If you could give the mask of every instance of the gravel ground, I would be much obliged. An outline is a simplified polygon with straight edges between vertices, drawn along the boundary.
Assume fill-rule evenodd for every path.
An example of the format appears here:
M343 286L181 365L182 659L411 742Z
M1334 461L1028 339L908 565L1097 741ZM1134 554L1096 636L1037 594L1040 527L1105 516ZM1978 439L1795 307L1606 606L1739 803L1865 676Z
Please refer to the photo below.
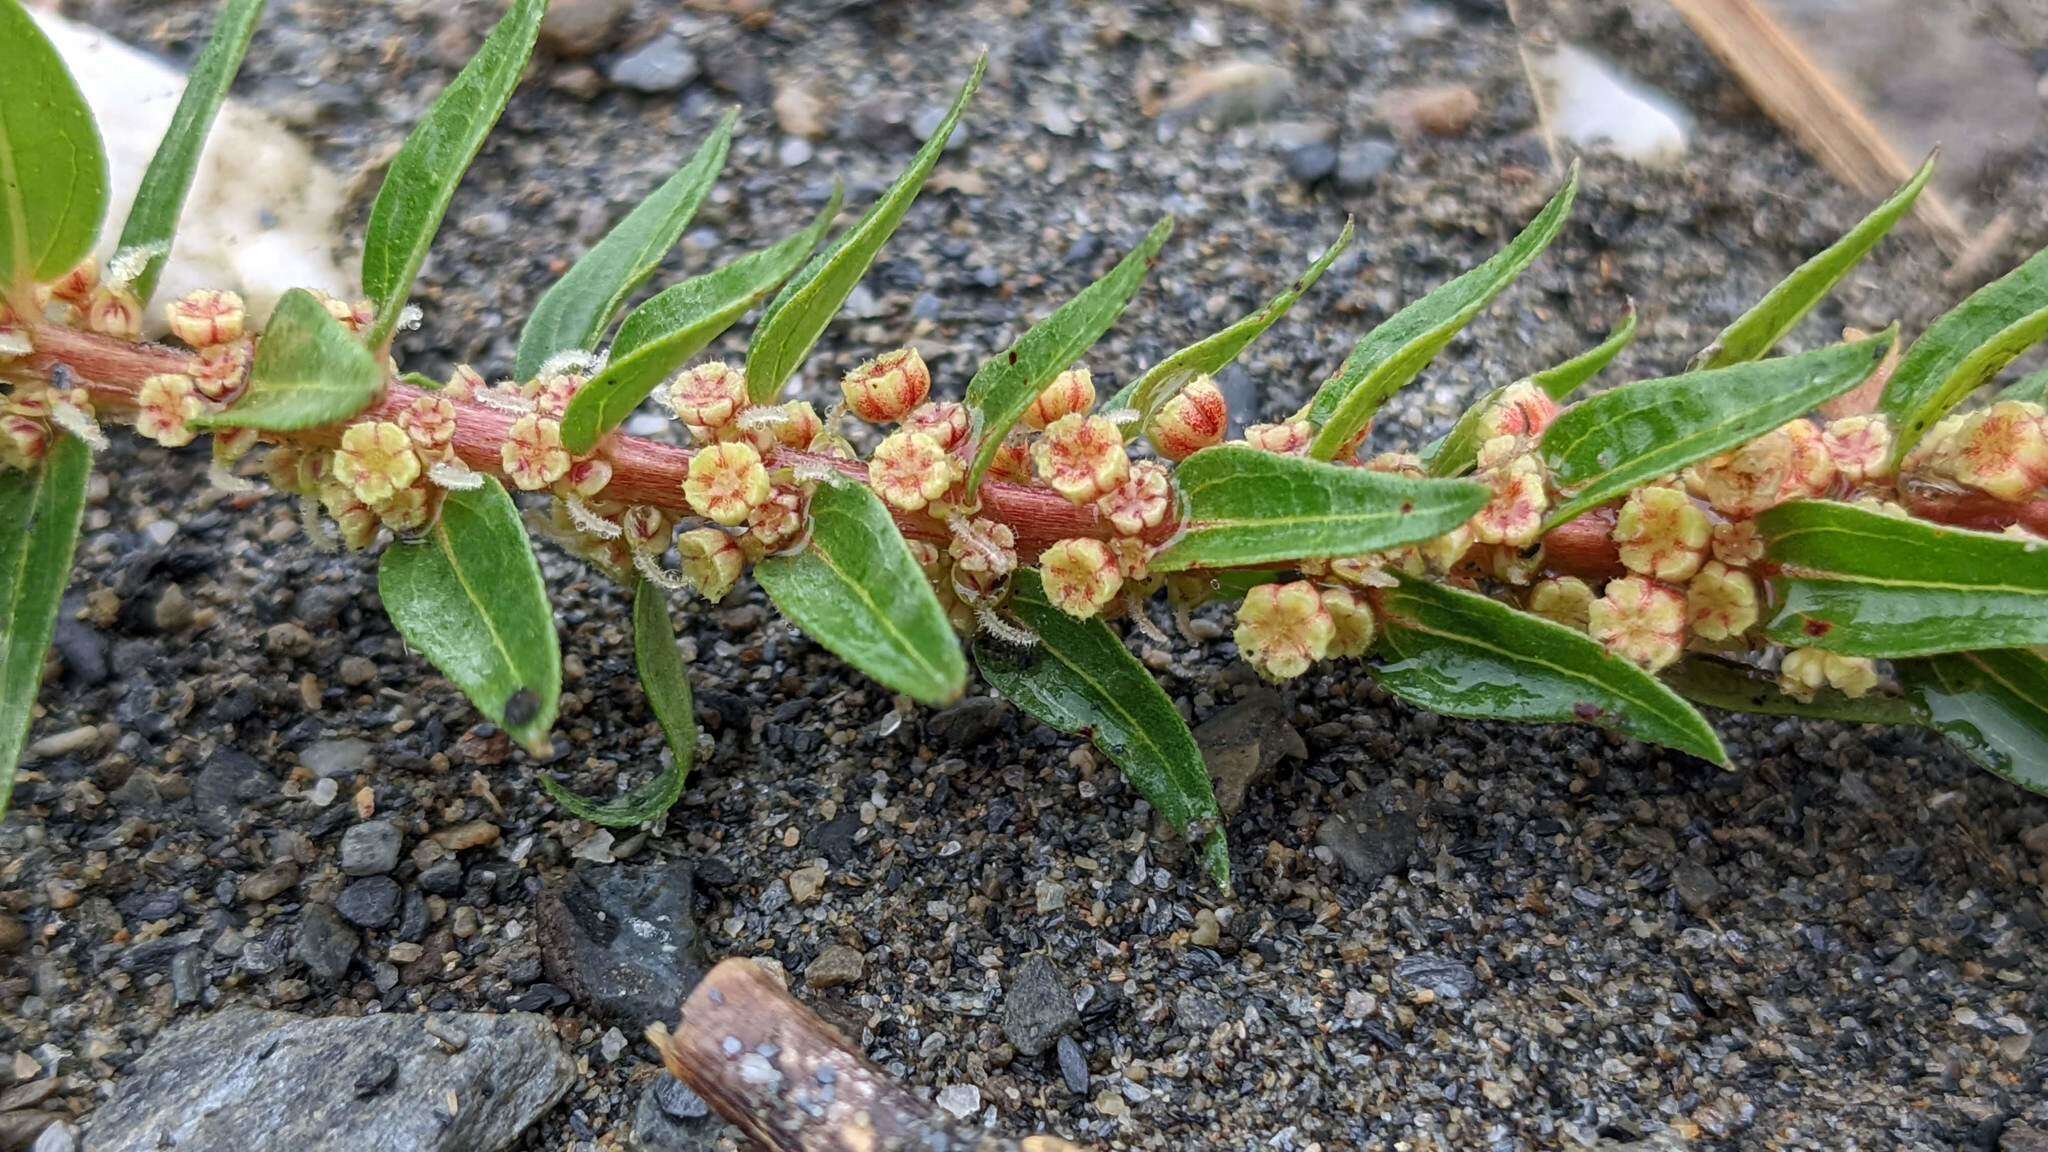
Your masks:
M35 734L65 744L31 765L0 835L0 1048L59 1069L61 1107L87 1114L168 1024L229 1002L317 1015L511 1008L547 1013L578 1061L578 1081L518 1148L626 1148L660 1067L616 1004L560 972L543 913L572 866L602 873L675 857L695 864L694 910L710 953L767 958L885 1067L958 1107L1109 1148L2042 1147L2044 1052L2048 809L1921 734L1731 718L1732 772L1592 731L1457 723L1409 711L1348 666L1299 681L1273 704L1224 643L1143 654L1213 746L1253 740L1273 765L1231 825L1238 890L1226 899L1203 883L1110 765L998 702L976 699L937 716L900 705L793 633L749 583L723 607L679 612L709 743L685 799L655 835L609 838L557 811L535 783L549 769L597 791L652 770L661 740L632 677L626 602L601 577L546 551L568 666L557 759L543 766L514 749L404 647L376 606L372 563L310 549L287 501L209 492L201 456L118 441L104 459ZM1101 270L1165 211L1181 224L1150 289L1089 362L1112 382L1266 298L1356 214L1361 236L1314 296L1227 376L1240 408L1271 416L1298 403L1370 324L1499 245L1554 184L1501 6L1488 0L1173 5L800 3L735 13L716 3L557 1L595 14L603 49L546 54L458 198L420 294L428 322L405 347L409 367L506 366L523 315L551 279L738 100L748 110L727 176L674 263L691 272L798 227L840 173L862 204L900 167L982 42L995 58L968 132L802 378L815 394L856 356L914 339L944 388ZM1661 16L1601 4L1600 45L1680 97L1699 120L1690 158L1668 173L1592 158L1575 218L1548 255L1380 423L1389 445L1434 435L1472 394L1592 343L1634 298L1644 331L1610 379L1674 371L1732 315L1860 213ZM489 27L490 3L275 4L239 90L289 119L342 171L371 169ZM1942 253L1912 232L1888 244L1793 341L1807 347L1845 325L1922 324L1953 298ZM206 5L101 0L69 10L182 60L196 50ZM1383 110L1407 86L1468 85L1479 112L1451 136L1399 136ZM2017 225L1999 268L2044 236L2039 158L2020 158L1984 178ZM1243 58L1253 83L1175 110L1175 83ZM644 1123L649 1148L726 1147L710 1125Z

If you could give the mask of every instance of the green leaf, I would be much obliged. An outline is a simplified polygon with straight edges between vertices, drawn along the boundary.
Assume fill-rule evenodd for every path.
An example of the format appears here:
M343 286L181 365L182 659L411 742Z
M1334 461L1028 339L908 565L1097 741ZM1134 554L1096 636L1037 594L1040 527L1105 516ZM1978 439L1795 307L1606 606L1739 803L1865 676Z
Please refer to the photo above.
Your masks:
M61 435L37 469L0 474L0 818L7 812L19 760L25 747L44 662L53 635L62 595L69 578L91 464L89 449L74 437Z
M1362 339L1336 374L1321 386L1303 414L1317 430L1309 452L1315 459L1330 459L1360 434L1377 411L1396 392L1416 377L1450 341L1546 249L1562 228L1578 188L1578 165L1575 160L1563 187L1529 225L1500 253L1398 312Z
M481 488L446 493L439 518L422 541L395 543L381 556L378 593L390 618L410 646L421 652L487 716L536 755L545 754L560 695L561 662L553 615L539 569L513 501L495 477L485 476Z
M1996 398L2000 401L2013 401L2037 403L2048 403L2048 367L2024 377L2001 390Z
M1390 691L1414 705L1451 716L1493 720L1591 723L1726 766L1728 758L1715 732L1702 716L1663 683L1576 630L1517 610L1481 595L1403 575L1398 586L1379 597L1384 661L1373 676Z
M1927 724L1947 736L1983 767L2033 792L2048 794L2048 661L2035 652L2009 648L1942 656L1898 664L1899 675L1927 712Z
M777 606L808 636L891 691L904 693L927 705L942 705L958 698L965 689L966 664L944 611L886 508L868 487L850 483L824 483L810 501L811 540L800 552L769 557L755 567L755 577Z
M976 663L990 685L1040 722L1068 734L1084 733L1175 828L1187 833L1211 824L1204 851L1204 861L1219 885L1229 885L1227 843L1206 765L1185 721L1153 677L1101 619L1077 619L1049 604L1036 571L1018 570L1007 610L1038 637L1038 643L1021 653L982 636L975 644Z
M627 418L658 385L729 328L786 279L816 246L838 209L841 197L836 187L828 203L807 230L716 270L674 285L641 304L624 320L604 371L576 392L563 418L563 443L573 454L589 452L599 439Z
M463 176L505 108L533 50L547 0L512 0L511 6L472 59L442 93L392 161L369 216L362 265L362 286L379 307L376 319L364 342L374 349L387 344L447 208Z
M515 360L515 376L521 380L533 380L552 357L571 350L595 351L620 307L652 274L677 242L716 181L726 161L737 110L728 113L690 160L619 222L543 295L522 330Z
M1810 703L1784 693L1775 677L1752 666L1695 654L1666 670L1661 677L1677 693L1693 703L1725 711L1845 722L1914 727L1926 723L1926 716L1914 701L1898 696L1873 694L1853 699L1832 690L1821 690Z
M1556 488L1569 495L1547 517L1545 531L1635 488L1758 437L1859 385L1877 367L1897 335L1895 328L1855 343L1834 345L1803 354L1625 385L1582 401L1563 411L1544 434L1541 449Z
M21 288L62 277L90 252L107 208L109 179L106 157L90 110L57 52L18 0L0 0L0 101L0 288Z
M1419 479L1264 452L1239 444L1226 444L1199 451L1181 464L1176 473L1185 515L1180 532L1151 562L1152 571L1164 573L1199 567L1236 567L1320 557L1353 556L1425 540L1456 528L1483 507L1489 497L1486 487L1464 480Z
M804 361L826 327L900 223L932 171L987 69L987 55L983 53L951 108L906 169L874 205L785 288L772 303L750 342L746 365L749 395L755 404L774 402L784 383Z
M2044 249L2002 278L1983 287L1940 318L1911 345L1886 383L1879 406L1894 428L1893 461L1901 460L1930 428L1979 386L1989 381L2024 350L2048 334L2048 249Z
M266 0L224 0L210 38L193 66L174 115L142 179L119 240L117 250L151 249L152 253L130 286L140 301L147 305L169 256L170 247L212 123L242 63L251 38L264 11Z
M1813 646L1851 656L1904 657L1989 647L2048 644L2048 551L2024 540L1926 523L1829 501L1794 501L1768 510L1756 519L1769 561L1778 568L1771 581L1780 605L1767 630L1769 637L1792 646Z
M643 580L636 584L633 601L635 659L639 676L651 708L665 735L671 761L651 778L622 795L608 800L589 799L576 794L551 775L541 776L542 788L563 808L579 818L607 827L635 827L666 813L683 794L696 752L697 728L692 692L668 613L667 598L660 589Z
M1189 379L1204 374L1214 374L1235 360L1251 343L1286 315L1350 244L1354 233L1354 225L1348 217L1342 233L1289 288L1272 298L1264 307L1196 343L1181 348L1119 391L1104 407L1109 410L1135 410L1140 418L1124 427L1126 441L1133 440L1148 428L1153 414Z
M964 397L980 441L967 475L967 492L975 492L1011 429L1045 387L1086 352L1112 326L1141 287L1159 251L1172 232L1173 220L1169 217L1157 222L1142 242L1110 271L1024 334L1011 348L988 359L968 383Z
M230 408L193 419L194 427L244 427L275 431L296 431L348 420L372 405L385 382L384 370L373 353L334 318L317 298L304 289L291 289L280 300L258 344L245 392Z
M1909 210L1935 170L1936 155L1931 153L1916 174L1839 240L1797 268L1726 329L1694 359L1691 369L1713 369L1758 359L1768 354L1882 239Z
M1529 377L1528 382L1541 389L1554 400L1562 402L1581 386L1600 372L1633 340L1637 327L1637 315L1631 306L1624 319L1602 343L1560 364ZM1492 391L1466 411L1448 434L1423 451L1429 472L1433 476L1460 476L1474 466L1481 446L1479 433L1481 421L1490 406L1505 388Z

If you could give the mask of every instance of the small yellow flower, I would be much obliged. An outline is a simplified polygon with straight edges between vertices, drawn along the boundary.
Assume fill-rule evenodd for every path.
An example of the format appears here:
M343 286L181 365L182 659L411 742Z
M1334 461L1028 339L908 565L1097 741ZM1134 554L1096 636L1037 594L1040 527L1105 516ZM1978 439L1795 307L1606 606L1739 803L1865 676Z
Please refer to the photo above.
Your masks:
M1124 482L1097 501L1097 508L1120 535L1136 536L1163 523L1172 506L1172 489L1166 469L1161 465L1149 461L1132 464Z
M1234 638L1244 659L1264 677L1278 682L1302 675L1314 661L1328 656L1337 628L1316 586L1299 581L1283 584L1266 584L1250 590L1238 611Z
M542 377L534 382L532 400L534 410L538 415L559 421L563 418L571 401L586 381L586 377L572 372Z
M412 535L421 531L431 522L435 506L433 494L427 486L421 485L398 490L387 500L376 505L374 510L383 524L398 535Z
M613 476L613 466L603 458L593 458L575 461L557 485L557 494L572 494L584 500L594 500L609 484Z
M1060 419L1073 414L1086 414L1095 406L1096 394L1090 371L1084 366L1075 366L1060 373L1053 382L1040 392L1022 415L1022 421L1029 428L1042 431Z
M628 508L620 519L622 538L634 552L658 554L667 550L671 525L668 514L660 508L651 505L639 504Z
M1526 548L1537 541L1548 502L1541 465L1533 455L1520 455L1479 474L1478 479L1491 487L1493 494L1489 503L1469 521L1472 538L1477 543Z
M978 518L970 520L963 517L951 521L951 535L946 551L952 559L955 571L968 577L978 587L985 591L992 588L1015 569L1018 560L1013 530L1008 526L992 519Z
M868 474L869 483L885 502L900 510L914 512L941 498L960 475L960 464L929 433L900 429L883 440L871 458Z
M868 423L885 424L901 420L928 399L931 385L930 370L915 349L903 348L870 359L846 373L840 384L848 410Z
M545 488L566 476L573 459L562 446L560 426L557 421L530 414L517 419L508 430L500 451L502 469L515 485L523 491L537 491Z
M1027 434L1014 431L1007 435L992 459L989 469L989 478L1018 484L1028 484L1032 481L1031 440Z
M737 543L725 533L714 528L699 528L682 533L675 542L684 575L704 598L714 603L721 601L736 583L743 569L744 557Z
M410 487L422 475L420 461L404 428L393 422L377 421L356 423L345 430L333 461L334 476L363 503L374 506L390 499L395 492Z
M1222 443L1228 431L1229 414L1227 401L1210 376L1203 375L1195 378L1158 408L1149 430L1149 438L1162 457L1175 461L1182 460L1205 448Z
M41 419L9 411L0 415L0 466L14 470L27 470L35 467L45 458L51 441L50 427Z
M169 331L175 338L196 349L240 340L244 333L247 312L242 298L232 291L196 290L165 305Z
M758 452L750 445L743 443L722 443L704 447L692 458L684 486L686 499L694 512L721 525L736 526L743 524L753 509L767 500L770 493L770 483Z
M142 308L140 300L127 288L102 285L93 292L86 310L86 322L92 331L121 340L133 341L141 338Z
M722 362L712 362L690 368L677 377L666 390L667 404L679 419L693 428L713 432L729 423L748 402L745 377L739 369Z
M251 341L244 339L205 347L198 350L197 363L193 373L194 386L201 396L215 403L225 403L242 389L253 354Z
M1447 574L1463 560L1473 543L1473 533L1469 524L1462 524L1451 531L1423 542L1415 547L1415 553L1429 570L1441 575Z
M1323 607L1332 621L1333 630L1327 653L1332 658L1348 658L1363 657L1371 649L1375 636L1375 622L1370 606L1362 596L1344 588L1324 588L1320 593Z
M927 433L946 452L951 453L963 446L968 438L971 422L970 414L962 403L951 401L936 401L923 404L915 408L902 418L901 427L903 431Z
M1786 494L1793 473L1794 447L1791 436L1780 428L1737 449L1690 467L1685 474L1685 482L1692 494L1708 502L1717 511L1728 517L1750 517L1778 503Z
M100 270L98 264L89 257L47 286L49 293L56 298L81 306L87 305L100 284Z
M1888 423L1883 416L1861 415L1831 421L1822 432L1823 443L1838 473L1850 483L1886 479L1892 474L1889 466L1892 438Z
M372 507L360 499L348 485L337 480L331 480L320 485L319 494L321 503L335 521L344 544L350 549L359 551L369 548L375 541L382 522Z
M773 489L768 500L753 509L748 518L748 535L765 553L779 552L798 539L804 528L804 498L801 491L793 487L784 486Z
M427 394L418 397L398 414L398 422L418 449L432 454L448 447L452 440L456 427L456 412L453 404L443 396Z
M1130 464L1119 429L1106 418L1075 413L1053 422L1033 449L1039 475L1057 492L1075 504L1090 504L1115 489L1129 476Z
M1719 561L1709 561L1687 585L1688 622L1693 633L1706 640L1721 641L1740 637L1756 624L1759 616L1759 597L1754 581L1747 572L1727 566Z
M1246 431L1245 442L1253 448L1278 455L1297 456L1305 454L1313 438L1313 430L1305 419L1281 423L1251 425Z
M1527 381L1520 381L1510 385L1488 405L1480 420L1480 431L1483 440L1498 437L1532 438L1540 435L1549 425L1559 411L1559 404L1541 388Z
M1112 601L1122 586L1123 578L1108 548L1100 541L1086 537L1058 541L1039 556L1039 567L1045 592L1051 603L1071 616L1083 619L1093 617Z
M1874 661L1868 658L1845 656L1810 648L1801 648L1788 651L1781 666L1779 682L1785 693L1799 700L1810 702L1821 687L1830 687L1853 699L1866 695L1879 684L1879 679Z
M1588 608L1590 635L1610 652L1654 673L1671 664L1682 654L1685 638L1686 600L1677 590L1639 577L1630 577L1610 581L1603 596L1592 601Z
M1594 599L1593 591L1584 581L1576 577L1566 576L1541 581L1532 587L1528 595L1527 607L1532 613L1581 632L1587 631L1589 624L1589 608Z
M1822 497L1828 494L1837 476L1837 470L1820 429L1810 419L1800 418L1790 422L1779 430L1791 444L1791 470L1782 497L1786 499Z
M1747 567L1762 559L1765 545L1753 519L1724 520L1714 526L1712 534L1712 550L1716 559L1731 567Z
M2016 401L2001 401L1969 414L1956 434L1952 470L1955 479L2002 500L2015 501L2028 498L2048 482L2048 420L2041 405Z
M188 423L202 413L202 406L191 379L181 374L157 374L146 379L138 392L136 427L141 434L166 447L180 447L191 443L196 434Z
M1690 578L1703 563L1712 535L1712 526L1705 512L1684 492L1670 487L1649 487L1631 492L1620 513L1611 537L1620 545L1620 559L1632 572L1675 583Z

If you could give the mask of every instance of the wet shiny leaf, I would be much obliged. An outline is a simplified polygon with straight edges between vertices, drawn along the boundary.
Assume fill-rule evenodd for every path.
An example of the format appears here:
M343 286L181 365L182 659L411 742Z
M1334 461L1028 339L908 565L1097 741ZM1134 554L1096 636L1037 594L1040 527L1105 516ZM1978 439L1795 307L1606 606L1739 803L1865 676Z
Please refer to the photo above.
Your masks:
M0 818L7 812L18 763L25 746L46 654L51 643L61 599L70 574L91 465L90 451L74 437L62 434L36 469L0 473Z
M0 0L0 287L47 282L61 277L90 253L107 209L109 176L106 157L92 113L57 51L18 0Z
M1897 696L1874 693L1853 699L1832 690L1821 690L1812 701L1802 701L1783 692L1773 675L1751 666L1704 655L1692 655L1660 674L1667 685L1692 703L1725 711L1857 723L1909 726L1925 724L1926 716L1913 701Z
M1900 663L1898 673L1928 715L1928 725L1942 732L1986 769L2034 792L2048 794L2048 660L2033 651L2009 648L1941 656Z
M1886 384L1879 406L1894 428L1893 460L1902 459L1932 426L1980 386L1990 381L2024 350L2048 335L2048 249L2044 249L2002 278L1983 287L1940 318L1909 347Z

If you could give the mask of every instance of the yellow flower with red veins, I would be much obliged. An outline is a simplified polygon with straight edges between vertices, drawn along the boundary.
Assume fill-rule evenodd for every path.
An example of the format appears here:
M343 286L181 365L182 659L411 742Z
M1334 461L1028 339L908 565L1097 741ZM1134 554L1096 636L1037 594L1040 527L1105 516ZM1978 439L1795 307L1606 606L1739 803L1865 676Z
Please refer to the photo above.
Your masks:
M1580 632L1588 631L1589 624L1589 610L1594 598L1591 588L1580 578L1568 576L1540 581L1530 589L1527 604L1528 610L1537 615Z
M434 509L432 495L426 486L414 486L396 491L391 498L376 505L374 510L383 524L397 534L412 535L424 529L431 520Z
M252 357L251 341L241 340L199 348L197 362L192 374L196 390L205 398L217 403L226 401L241 388Z
M1688 622L1693 633L1704 639L1718 641L1740 637L1756 624L1759 617L1759 597L1753 578L1742 570L1729 567L1718 561L1708 561L1687 586Z
M1363 596L1344 588L1324 588L1320 593L1323 608L1331 618L1333 629L1327 652L1332 658L1349 658L1362 657L1368 653L1375 637L1375 621L1369 605Z
M1735 567L1747 567L1762 559L1764 551L1763 539L1753 519L1723 521L1714 525L1712 533L1712 551L1715 558L1725 564Z
M1090 371L1085 366L1075 366L1060 373L1053 382L1040 392L1022 415L1022 422L1030 428L1041 431L1068 415L1088 413L1095 405L1096 395Z
M333 460L333 476L365 504L374 505L387 501L398 491L410 487L421 475L421 464L406 430L395 422L371 421L351 425L344 432Z
M547 487L567 475L573 459L562 445L559 422L530 414L517 419L508 430L500 451L502 469L519 490L536 491Z
M1541 388L1525 380L1510 384L1488 406L1480 422L1480 434L1483 440L1504 436L1523 438L1539 436L1559 413L1559 403Z
M1197 377L1159 407L1153 419L1148 433L1154 447L1168 460L1180 461L1200 450L1222 443L1229 429L1229 415L1227 401L1210 376L1202 375Z
M721 601L736 583L743 569L744 557L738 545L725 533L713 528L699 528L682 533L675 542L683 574L700 594L713 603Z
M1312 583L1300 581L1283 584L1268 584L1251 589L1238 609L1234 638L1244 659L1261 675L1276 682L1301 676L1314 661L1327 656L1337 632L1335 622L1324 606L1321 593Z
M766 553L779 551L795 541L803 530L803 493L796 488L784 486L773 489L769 499L752 510L747 521L749 538Z
M1097 508L1119 534L1136 536L1163 523L1172 506L1172 489L1166 469L1160 464L1147 461L1132 464L1126 480L1098 501Z
M1031 443L1027 434L1014 431L1005 437L991 461L989 472L990 478L1021 484L1029 484L1032 478Z
M165 305L169 332L177 339L194 348L202 348L238 340L245 333L246 309L242 298L232 291L197 290Z
M1075 504L1093 503L1119 486L1130 474L1130 464L1119 429L1105 417L1073 414L1055 420L1033 450L1039 473L1049 486Z
M883 424L899 421L927 400L931 385L931 377L927 366L916 349L904 348L878 356L859 365L845 374L840 385L849 411L868 423Z
M1522 548L1534 544L1539 537L1544 513L1549 504L1540 463L1533 456L1522 455L1514 457L1501 466L1481 474L1478 478L1492 488L1492 499L1469 523L1474 542Z
M1123 578L1107 546L1101 541L1089 538L1074 538L1057 542L1039 555L1039 568L1045 593L1052 604L1073 617L1084 619L1091 618L1114 599L1123 584Z
M941 498L960 475L960 464L930 434L900 428L884 439L874 452L869 464L868 477L870 485L885 502L902 511L914 512Z
M157 374L146 378L137 394L136 428L141 434L166 447L181 447L192 442L196 433L189 425L203 410L191 379L181 374Z
M130 341L138 340L141 334L142 308L140 300L128 288L103 285L94 291L86 308L86 322L92 331L121 340Z
M565 492L586 500L596 498L609 484L613 475L613 469L610 463L600 457L574 462L557 486L558 494Z
M1011 573L1017 562L1014 533L1008 525L986 518L953 520L947 550L957 571L970 577L985 590Z
M1684 491L1666 487L1650 487L1631 492L1621 511L1611 537L1620 545L1620 559L1632 572L1666 581L1684 581L1698 571L1706 555L1712 535L1712 526L1707 516Z
M1245 442L1253 448L1279 455L1296 456L1305 454L1313 438L1313 430L1305 419L1290 422L1252 425L1246 431Z
M1860 415L1831 421L1822 432L1822 441L1837 471L1844 480L1854 483L1888 478L1891 474L1889 463L1892 439L1888 423L1882 416Z
M1831 687L1852 699L1864 696L1877 686L1879 680L1874 661L1868 658L1845 656L1810 648L1800 648L1787 653L1781 666L1779 681L1782 690L1797 699L1810 703L1821 687Z
M1791 469L1783 495L1785 499L1800 497L1818 497L1826 495L1836 479L1837 471L1821 431L1810 419L1801 418L1790 422L1779 430L1790 442L1792 458Z
M678 419L696 429L712 432L725 426L748 401L745 378L741 371L722 361L697 365L685 371L670 384L665 394L666 402Z
M1602 596L1588 605L1588 633L1612 653L1654 673L1679 659L1684 647L1687 610L1685 598L1675 589L1638 577L1629 577L1610 581Z
M1955 433L1951 469L1956 480L2003 500L2014 501L2027 498L2048 482L2048 420L2041 405L2017 401L2001 401L1968 415Z
M543 377L535 382L532 400L535 412L544 417L558 420L562 419L576 393L587 380L581 374L565 373Z
M962 403L951 401L936 401L920 405L902 418L901 430L911 432L921 432L931 437L944 451L951 453L963 445L967 439L971 422L969 413Z
M453 403L439 395L421 395L399 413L398 421L417 448L430 453L437 453L451 444L456 426L456 413Z
M1787 490L1793 475L1794 447L1791 436L1781 428L1730 452L1692 466L1685 472L1685 483L1692 494L1708 502L1717 511L1728 517L1751 517L1790 496Z
M683 488L688 504L697 514L722 525L737 526L745 522L750 512L769 498L771 486L759 454L752 446L744 443L722 443L703 447L691 460Z

